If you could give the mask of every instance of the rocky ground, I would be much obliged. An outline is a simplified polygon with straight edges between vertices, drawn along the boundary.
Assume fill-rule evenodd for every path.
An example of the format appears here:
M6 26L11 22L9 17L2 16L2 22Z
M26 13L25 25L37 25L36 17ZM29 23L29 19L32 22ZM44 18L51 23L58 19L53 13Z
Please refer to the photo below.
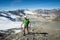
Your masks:
M4 39L3 37L2 40L60 40L60 30L55 29L51 28L52 29L46 29L38 28L38 29L33 27L33 28L30 29L30 33L25 35L26 36L23 36L23 32L20 32L16 34L12 34L8 36L7 35Z

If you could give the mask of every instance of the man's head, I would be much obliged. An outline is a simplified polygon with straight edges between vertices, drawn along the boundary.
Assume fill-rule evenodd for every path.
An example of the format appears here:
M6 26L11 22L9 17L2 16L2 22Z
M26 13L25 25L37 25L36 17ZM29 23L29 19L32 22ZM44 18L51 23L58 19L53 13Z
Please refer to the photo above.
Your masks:
M27 19L25 20L30 19L26 16L24 16L24 19Z
M27 18L27 16L24 16L24 18Z
M24 16L24 19L27 19L27 16Z

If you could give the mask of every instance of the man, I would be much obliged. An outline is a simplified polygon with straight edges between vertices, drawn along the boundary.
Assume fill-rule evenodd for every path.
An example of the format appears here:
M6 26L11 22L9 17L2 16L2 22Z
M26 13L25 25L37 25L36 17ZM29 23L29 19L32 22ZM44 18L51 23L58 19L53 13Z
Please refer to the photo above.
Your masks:
M29 19L28 20L26 16L24 16L24 19L22 25L21 23L21 27L24 23L24 28L23 31L25 36L25 29L27 29L27 33L29 34L29 31L28 26L30 25L31 26Z

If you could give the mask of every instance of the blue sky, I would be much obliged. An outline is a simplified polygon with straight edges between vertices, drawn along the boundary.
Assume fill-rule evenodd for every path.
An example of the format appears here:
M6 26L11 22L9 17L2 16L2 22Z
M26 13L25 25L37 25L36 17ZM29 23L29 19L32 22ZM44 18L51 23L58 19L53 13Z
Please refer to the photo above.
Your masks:
M56 8L60 8L60 0L0 0L0 10L10 10L21 9L21 8L24 9L26 8L31 9L49 9Z

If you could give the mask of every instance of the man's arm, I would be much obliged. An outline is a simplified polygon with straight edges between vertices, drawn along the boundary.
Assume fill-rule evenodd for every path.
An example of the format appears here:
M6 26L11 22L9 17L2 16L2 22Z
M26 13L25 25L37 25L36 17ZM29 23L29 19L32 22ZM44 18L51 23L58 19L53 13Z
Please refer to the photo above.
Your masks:
M29 27L31 27L31 22L29 22Z
M22 21L21 28L22 28L23 23Z

